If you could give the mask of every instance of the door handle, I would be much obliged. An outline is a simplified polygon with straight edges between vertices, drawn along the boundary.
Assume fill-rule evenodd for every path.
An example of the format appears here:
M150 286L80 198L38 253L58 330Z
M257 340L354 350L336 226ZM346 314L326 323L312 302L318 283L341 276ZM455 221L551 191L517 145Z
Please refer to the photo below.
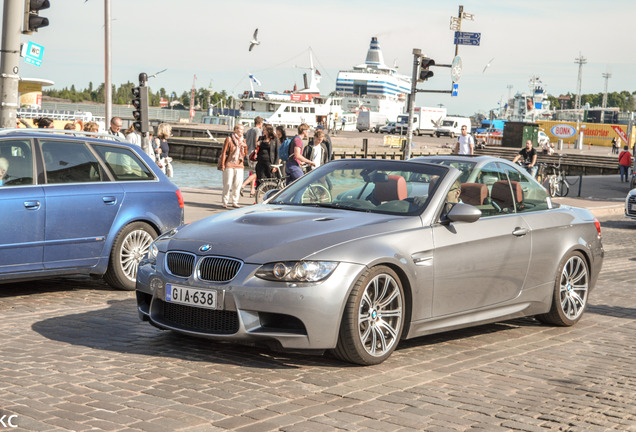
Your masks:
M116 204L117 200L116 197L112 196L104 196L103 198L103 202L107 205L112 205Z
M520 237L525 235L530 231L526 228L521 227L517 227L513 230L512 234L518 237Z
M25 200L24 205L27 210L38 210L40 207L40 202L38 201L26 201Z

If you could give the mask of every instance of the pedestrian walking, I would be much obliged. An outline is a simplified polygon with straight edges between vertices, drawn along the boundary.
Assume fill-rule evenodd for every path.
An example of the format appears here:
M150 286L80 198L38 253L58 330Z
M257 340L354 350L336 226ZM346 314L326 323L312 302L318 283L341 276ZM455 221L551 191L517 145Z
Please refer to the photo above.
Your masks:
M234 128L234 133L225 140L221 153L218 167L223 173L223 184L222 207L227 209L231 201L231 206L236 208L240 207L238 202L244 168L244 158L247 153L247 145L243 136L244 128L243 124L237 124Z
M620 179L622 183L624 177L624 181L627 182L629 181L629 170L632 164L632 156L627 145L625 145L622 152L619 154L619 158Z
M264 119L258 115L254 120L254 127L249 130L245 133L245 139L247 146L247 155L249 155L256 150L258 140L262 134ZM249 174L246 180L242 183L241 190L249 184L250 186L250 196L254 196L257 175L256 172L256 167L257 161L252 161L248 159Z
M112 135L125 139L125 136L121 131L123 123L121 118L119 117L112 117L110 121L110 127L108 131L109 134Z
M159 140L159 144L161 151L161 158L163 158L165 171L167 177L173 177L173 168L171 163L172 159L169 155L169 145L167 140L171 137L171 125L165 123L161 123L157 129L157 137Z
M461 134L458 138L455 148L454 153L460 155L474 155L474 139L472 135L468 134L467 130L467 126L461 126Z
M263 127L263 134L260 138L258 147L256 171L257 177L257 186L265 179L272 177L272 173L278 169L272 167L279 159L278 153L279 141L272 125L268 124Z
M310 129L308 125L303 122L298 128L298 135L295 136L290 143L290 155L286 164L287 180L287 186L304 174L301 165L308 164L313 167L314 163L303 156L303 139L308 139L309 129Z

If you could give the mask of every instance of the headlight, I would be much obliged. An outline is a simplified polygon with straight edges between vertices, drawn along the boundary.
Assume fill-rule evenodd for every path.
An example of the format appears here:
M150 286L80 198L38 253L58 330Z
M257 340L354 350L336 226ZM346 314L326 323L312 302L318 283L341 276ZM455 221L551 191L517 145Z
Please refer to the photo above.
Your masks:
M156 258L159 252L159 250L155 243L151 243L149 250L148 255L149 258L154 259Z
M284 262L278 262L265 264L256 271L255 275L260 278L273 281L290 282L317 282L325 279L334 271L338 264L337 262L307 261L288 261Z

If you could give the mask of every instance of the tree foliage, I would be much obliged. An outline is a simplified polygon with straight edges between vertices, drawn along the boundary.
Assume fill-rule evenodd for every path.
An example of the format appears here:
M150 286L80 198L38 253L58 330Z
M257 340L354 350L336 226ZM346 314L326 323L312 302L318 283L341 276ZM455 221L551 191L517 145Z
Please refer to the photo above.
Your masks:
M100 84L96 89L91 81L87 89L77 90L73 84L70 89L66 87L62 89L47 89L42 91L43 95L54 98L65 99L75 103L89 102L96 103L104 103L104 83ZM195 93L195 107L204 110L220 101L227 105L229 98L225 90L218 92L211 92L209 88L199 88ZM167 92L165 88L161 88L155 93L149 87L149 105L153 107L159 107L161 98L182 103L186 107L190 107L191 91L184 91L181 95L174 98L170 97L176 92ZM117 87L113 85L112 93L113 103L120 105L130 105L132 101L132 89L138 85L129 81Z

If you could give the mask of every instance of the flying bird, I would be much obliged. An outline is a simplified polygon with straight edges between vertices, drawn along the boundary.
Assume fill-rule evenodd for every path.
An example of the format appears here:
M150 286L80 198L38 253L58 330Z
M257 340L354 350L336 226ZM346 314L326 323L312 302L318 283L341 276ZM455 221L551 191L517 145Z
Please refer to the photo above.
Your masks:
M485 72L488 67L490 67L491 63L494 59L493 57L487 64L484 68L482 72L482 73L486 73Z
M252 41L250 42L249 51L252 51L253 47L260 44L260 41L257 40L258 31L258 27L254 32Z

